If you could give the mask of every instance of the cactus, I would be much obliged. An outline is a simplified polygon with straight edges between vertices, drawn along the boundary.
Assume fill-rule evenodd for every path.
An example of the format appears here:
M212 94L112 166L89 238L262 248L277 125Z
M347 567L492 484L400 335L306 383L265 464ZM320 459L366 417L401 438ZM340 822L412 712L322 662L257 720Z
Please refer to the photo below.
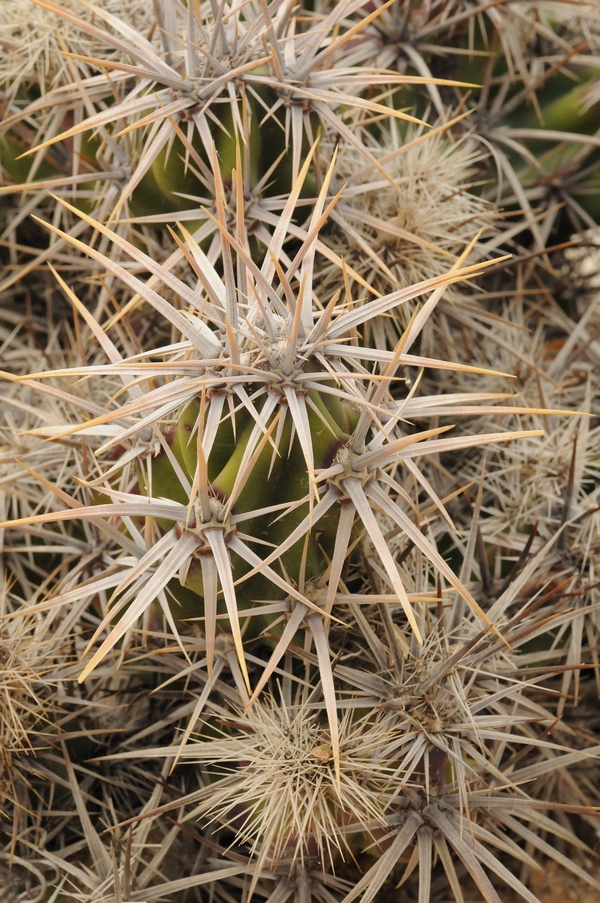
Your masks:
M595 870L598 724L581 722L581 706L593 707L598 623L597 290L584 266L576 284L590 289L587 308L567 291L560 252L577 267L578 231L593 227L594 204L580 204L581 186L597 182L594 62L600 23L594 5L380 3L364 0L224 3L29 0L31 41L21 31L22 4L10 0L0 12L3 117L0 146L4 196L0 334L4 420L0 423L0 562L4 578L2 623L21 659L8 696L13 740L0 738L9 790L2 795L4 853L44 899L116 901L133 899L315 901L440 900L536 900L533 873L548 860L598 894Z

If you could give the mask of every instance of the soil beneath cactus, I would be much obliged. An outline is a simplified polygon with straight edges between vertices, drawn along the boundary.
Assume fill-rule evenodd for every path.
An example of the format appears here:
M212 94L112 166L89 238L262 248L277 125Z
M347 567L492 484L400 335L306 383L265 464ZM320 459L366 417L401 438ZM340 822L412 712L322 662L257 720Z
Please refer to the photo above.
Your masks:
M538 898L541 903L600 903L600 894L598 890L573 874L565 870L560 864L551 861L543 863L540 871L532 872L527 881L527 886ZM577 860L577 863L599 882L600 880L600 863L591 863ZM503 903L523 903L522 898L508 890L497 890ZM483 903L480 896L465 896L465 900L469 903Z
M556 862L547 861L541 863L541 869L522 877L528 889L536 895L540 903L600 903L600 892ZM416 903L418 878L414 887L397 889L392 882L384 888L376 899L378 903ZM480 892L467 874L463 875L460 880L465 903L484 903ZM577 857L573 857L579 866L600 882L600 861L594 862ZM496 884L496 889L502 903L524 903L523 899L509 888ZM449 896L432 889L432 899L441 903L453 903L454 897L448 892Z
M598 903L600 896L599 891L563 868L562 866L554 862L544 863L542 871L532 873L528 886L542 903ZM600 880L600 863L593 864L581 864L596 880Z

